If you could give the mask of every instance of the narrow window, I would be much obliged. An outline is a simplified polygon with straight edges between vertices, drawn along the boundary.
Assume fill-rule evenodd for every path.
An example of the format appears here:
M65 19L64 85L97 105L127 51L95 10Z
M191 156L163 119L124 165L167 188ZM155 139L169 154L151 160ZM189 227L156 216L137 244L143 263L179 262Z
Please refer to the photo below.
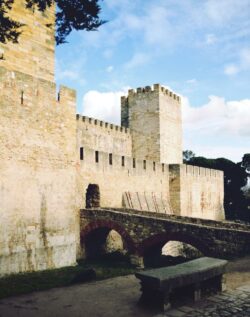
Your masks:
M157 163L153 162L153 171L157 170L156 169L156 164Z
M25 92L21 91L21 105L23 105L24 101L24 93Z
M133 160L133 168L136 168L136 162L134 157Z
M146 160L143 160L143 168L146 169Z
M162 164L162 172L164 172L164 164Z
M95 151L95 162L98 163L99 161L99 151Z
M124 165L125 167L125 157L123 156L121 157L122 161L121 163L123 167Z
M80 147L80 160L83 160L84 158L84 148L82 147Z
M109 163L111 166L113 162L112 157L112 153L110 153L109 156Z

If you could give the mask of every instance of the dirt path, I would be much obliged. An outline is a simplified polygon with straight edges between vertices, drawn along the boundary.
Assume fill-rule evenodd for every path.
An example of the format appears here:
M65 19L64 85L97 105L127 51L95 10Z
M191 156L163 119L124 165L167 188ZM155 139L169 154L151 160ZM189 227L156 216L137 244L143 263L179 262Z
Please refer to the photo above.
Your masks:
M73 286L71 287L54 289L6 299L0 301L0 317L11 317L15 316L26 317L48 317L52 316L89 317L130 317L134 316L139 317L157 316L156 312L150 312L137 305L137 302L140 296L140 286L138 281L134 276L130 276L114 278L108 280ZM227 280L228 289L233 289L245 284L250 284L250 257L229 262Z
M247 283L250 283L250 257L245 257L245 258L234 260L229 262L227 270L226 279L227 288L230 289L234 289L238 287Z

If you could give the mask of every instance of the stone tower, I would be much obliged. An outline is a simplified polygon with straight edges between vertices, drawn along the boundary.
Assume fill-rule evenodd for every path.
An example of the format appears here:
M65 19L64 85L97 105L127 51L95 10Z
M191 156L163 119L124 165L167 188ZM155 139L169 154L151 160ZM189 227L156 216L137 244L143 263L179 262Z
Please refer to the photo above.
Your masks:
M0 44L0 54L3 58L0 62L0 66L4 66L8 70L18 71L44 80L54 81L54 52L55 48L54 31L54 20L55 22L54 6L44 12L38 11L36 7L30 9L26 9L24 0L14 1L12 10L10 12L11 18L25 25L21 28L22 33L19 39L19 43L15 44L10 42L6 44Z
M76 203L76 147L75 92L65 87L60 87L60 98L56 99L56 86L54 78L54 6L42 13L35 8L31 10L25 9L25 0L16 0L10 13L12 18L25 24L17 45L9 42L0 46L0 118L0 247L0 275L28 271L33 271L59 267L75 264L76 258L77 220ZM46 24L52 24L51 28L47 28Z
M156 161L168 164L182 164L182 135L181 112L181 102L180 97L168 90L158 84L154 84L153 89L149 86L142 88L137 88L137 91L133 90L129 90L128 97L122 97L121 102L121 125L131 129L132 139L132 152L134 157Z

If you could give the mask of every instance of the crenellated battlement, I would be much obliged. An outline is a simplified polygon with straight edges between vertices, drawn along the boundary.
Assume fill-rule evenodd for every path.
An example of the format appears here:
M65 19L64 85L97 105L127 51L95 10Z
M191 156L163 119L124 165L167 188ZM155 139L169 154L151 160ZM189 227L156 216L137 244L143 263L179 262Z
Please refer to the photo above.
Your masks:
M181 97L176 94L163 86L162 86L159 84L153 84L155 85L151 86L140 87L136 89L129 89L128 94L128 96L133 96L141 94L156 93L162 93L167 96L171 98L173 98L173 100L175 100L179 103L181 103ZM122 100L126 99L126 97L122 96Z
M220 178L223 176L223 171L212 169L196 166L184 164L182 165L183 171L186 175L191 175L199 177L200 176Z
M56 84L50 81L42 79L35 78L27 74L22 73L17 71L10 71L0 66L0 94L2 102L10 103L11 100L12 107L20 105L24 107L37 107L38 104L43 104L48 108L52 108L55 104L59 106L62 105L69 106L75 109L76 99L76 91L64 86L60 86L58 94L56 96Z
M193 176L199 178L197 177L215 178L222 179L224 174L223 171L212 169L196 166L192 165L182 164L170 164L169 168L172 175L180 174L183 176Z
M131 129L117 125L100 120L91 117L85 116L83 116L79 114L76 115L76 120L83 123L83 124L87 126L88 125L96 126L100 127L104 129L111 130L114 132L123 133L129 134Z
M127 156L115 155L116 154L101 151L97 151L94 149L86 148L86 146L83 150L83 157L80 162L83 164L87 164L87 166L93 166L91 167L103 170L111 169L115 171L120 172L124 171L130 175L146 175L144 174L153 175L166 175L168 178L169 166L165 164L148 160L144 160L131 157Z

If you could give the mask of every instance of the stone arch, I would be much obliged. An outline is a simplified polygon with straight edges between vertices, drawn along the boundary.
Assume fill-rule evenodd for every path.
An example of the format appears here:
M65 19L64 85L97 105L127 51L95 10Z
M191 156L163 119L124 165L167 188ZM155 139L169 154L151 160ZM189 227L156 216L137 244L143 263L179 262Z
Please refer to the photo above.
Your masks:
M174 232L170 233L165 233L157 234L146 239L138 246L138 254L143 257L145 253L151 248L155 247L162 248L167 242L172 241L177 241L189 244L194 247L198 250L205 256L210 256L212 255L210 250L208 246L207 246L199 239L195 237L193 237L188 234L180 232Z
M100 206L100 192L99 185L95 184L89 184L86 191L86 208L99 208Z
M119 224L117 222L105 220L97 220L90 223L82 230L81 231L80 238L81 244L85 249L87 257L88 255L88 247L90 246L91 242L96 243L100 242L101 243L103 241L98 241L98 239L104 239L108 236L107 235L111 230L115 230L121 237L123 242L124 248L131 254L133 254L135 250L135 244L133 240L125 229Z

